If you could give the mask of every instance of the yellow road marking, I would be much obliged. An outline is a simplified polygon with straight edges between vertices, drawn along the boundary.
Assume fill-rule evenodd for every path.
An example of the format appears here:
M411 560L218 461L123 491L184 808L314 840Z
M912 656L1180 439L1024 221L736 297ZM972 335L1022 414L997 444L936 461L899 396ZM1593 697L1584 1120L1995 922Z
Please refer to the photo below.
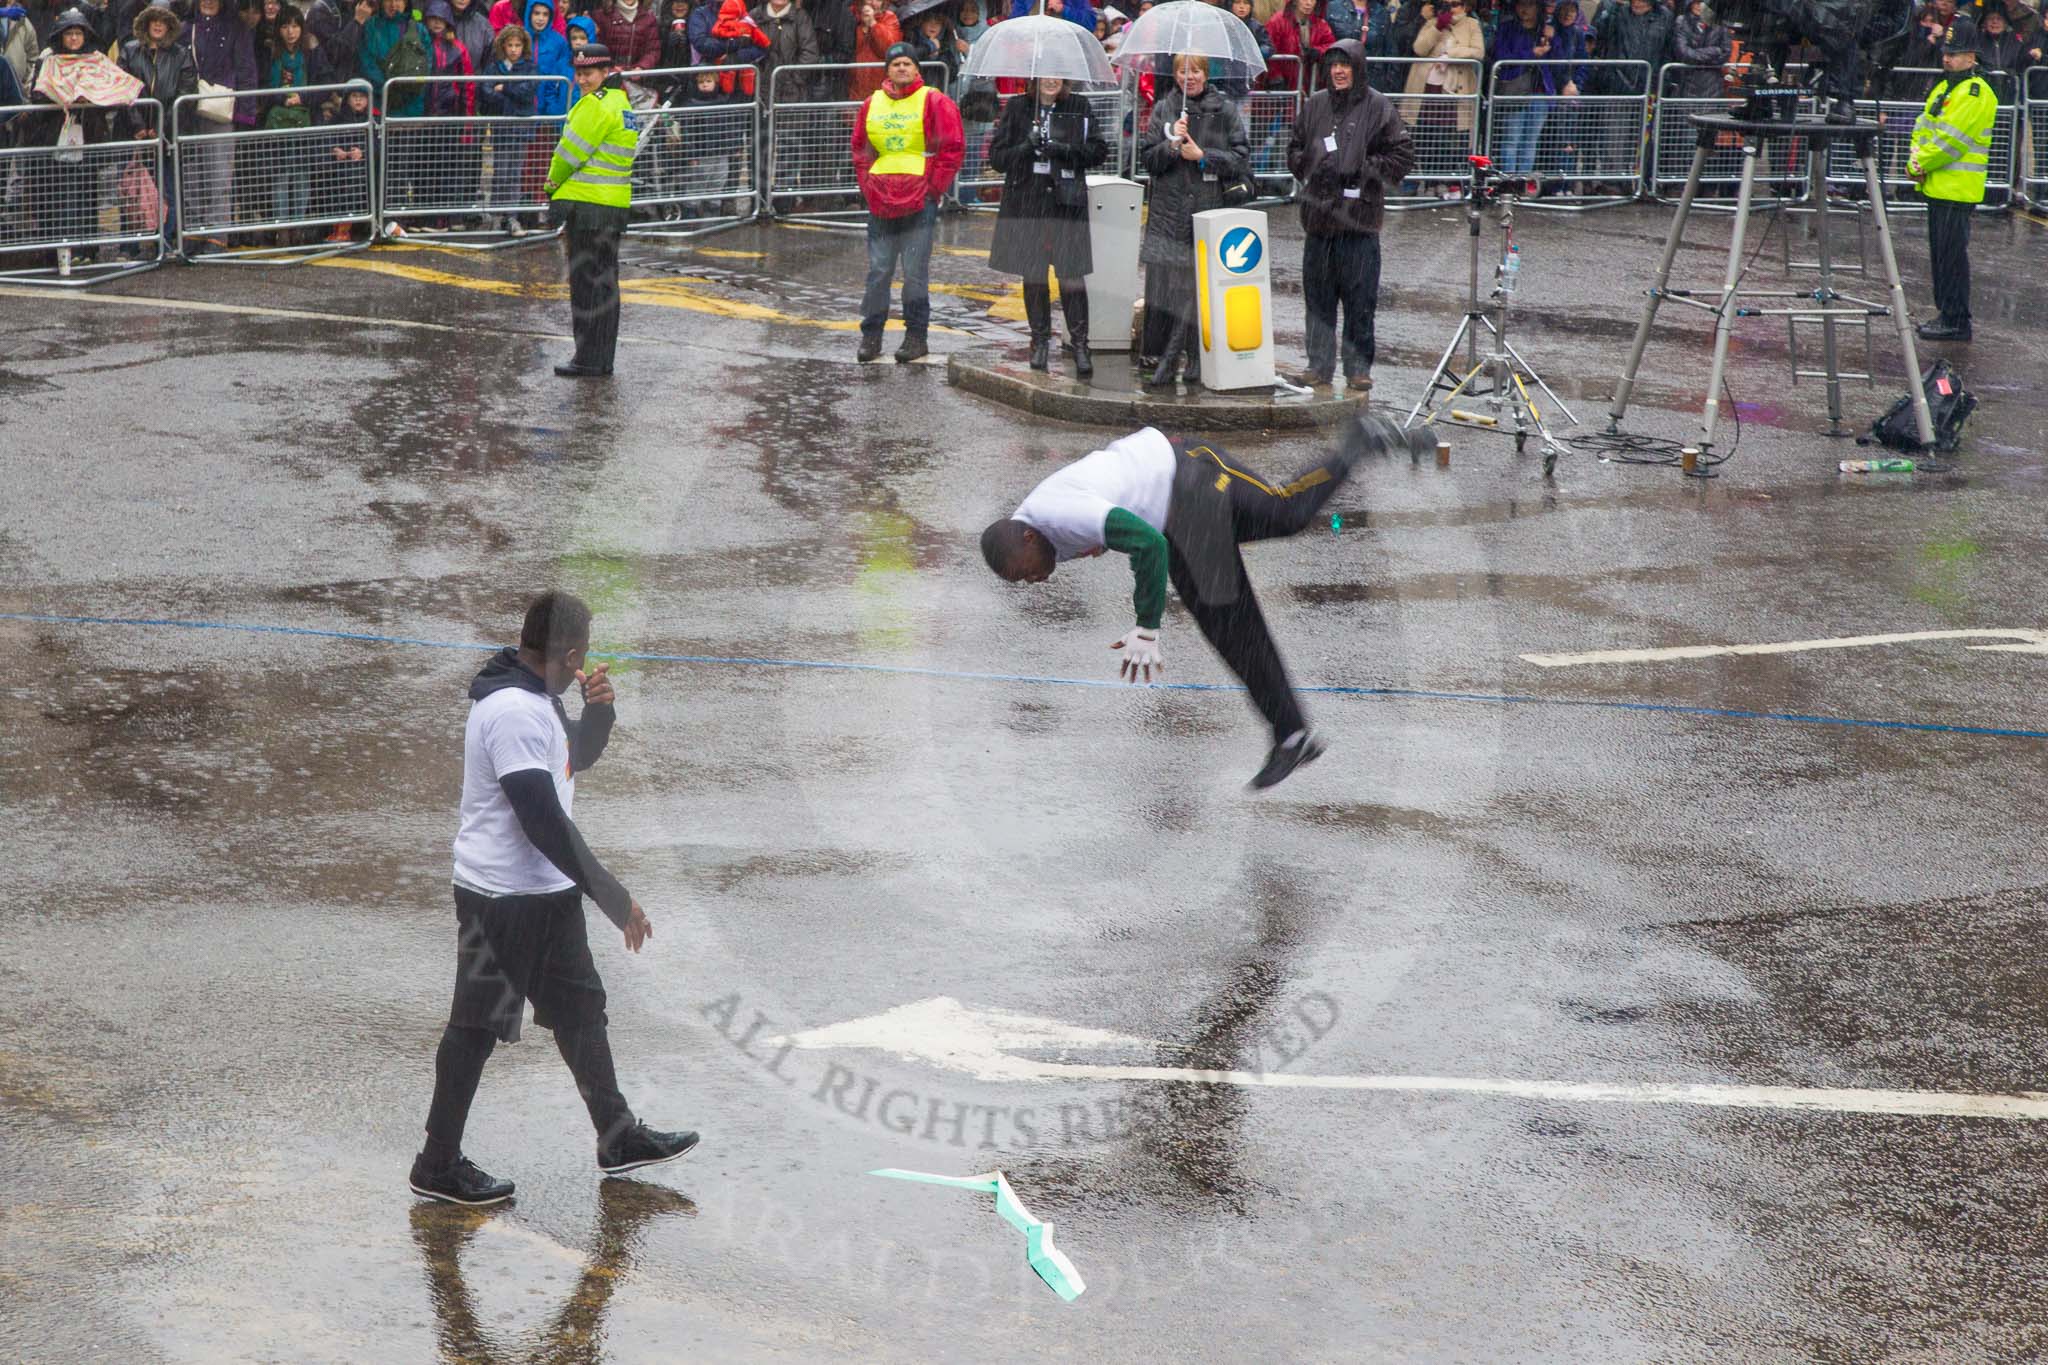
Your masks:
M621 280L620 288L622 301L679 309L737 320L811 327L842 332L859 330L858 319L813 318L789 313L767 305L718 296L698 288L709 282L699 277L665 276ZM364 257L339 256L311 263L325 267L360 270L424 284L466 289L500 296L546 301L566 300L567 285L551 283L528 284L479 278L424 266ZM958 330L936 325L929 330L938 333L954 333Z
M765 252L706 247L691 248L696 254L717 258L758 260L767 258Z

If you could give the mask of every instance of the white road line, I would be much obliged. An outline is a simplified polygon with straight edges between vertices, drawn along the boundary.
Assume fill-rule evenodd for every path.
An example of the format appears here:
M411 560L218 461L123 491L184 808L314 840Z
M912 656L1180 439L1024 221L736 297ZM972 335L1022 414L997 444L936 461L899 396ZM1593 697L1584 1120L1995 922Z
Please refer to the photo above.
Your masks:
M1593 651L1581 653L1532 653L1519 656L1524 662L1548 668L1604 664L1646 663L1728 656L1753 656L1857 648L1932 641L1975 639L2002 640L2010 643L1970 646L1974 650L2048 655L2048 631L2028 628L1939 630L1758 644L1680 646L1676 647Z
M1587 1082L1405 1075L1327 1075L1065 1062L1016 1056L1016 1050L1157 1047L1136 1038L1006 1010L964 1005L950 997L933 997L869 1016L822 1026L767 1040L766 1046L814 1050L877 1050L996 1083L1091 1080L1168 1082L1267 1088L1484 1096L1574 1103L1682 1105L1868 1115L1982 1118L2027 1121L2048 1120L2048 1093L1978 1094L1926 1091L1682 1083Z
M1386 1075L1353 1076L1192 1070L1157 1067L1080 1064L1045 1064L1039 1068L1039 1079L1147 1080L1262 1087L1477 1095L1575 1103L1673 1104L1723 1108L1755 1108L1844 1114L1984 1118L2029 1121L2048 1120L2048 1096L2037 1092L1997 1095L1920 1091L1808 1088L1714 1084L1566 1082L1516 1079Z

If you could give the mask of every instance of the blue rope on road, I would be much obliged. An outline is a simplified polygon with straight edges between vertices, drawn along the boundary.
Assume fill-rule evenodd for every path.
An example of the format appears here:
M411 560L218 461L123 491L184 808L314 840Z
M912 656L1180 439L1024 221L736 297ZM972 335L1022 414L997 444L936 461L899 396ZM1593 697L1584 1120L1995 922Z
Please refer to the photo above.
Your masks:
M1460 692L1368 686L1320 685L1297 688L1307 694L1490 704L1614 710L1641 713L2048 741L2048 730L1847 717L1650 702ZM591 656L625 661L856 672L953 680L1056 686L1118 688L1135 686L1193 692L1244 692L1240 684L1173 682L1134 684L1111 680L949 670L916 666L833 661L593 650ZM124 618L0 612L0 620L55 625L157 628L287 636L472 652L491 652L503 646L284 625L157 618Z

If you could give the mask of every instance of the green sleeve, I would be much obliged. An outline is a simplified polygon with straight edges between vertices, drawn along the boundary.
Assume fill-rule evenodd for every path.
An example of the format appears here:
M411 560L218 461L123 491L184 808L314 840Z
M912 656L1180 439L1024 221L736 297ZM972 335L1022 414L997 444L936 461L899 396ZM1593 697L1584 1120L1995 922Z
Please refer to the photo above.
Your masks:
M1129 556L1134 579L1133 601L1138 627L1157 630L1160 626L1165 599L1167 575L1167 542L1162 534L1127 510L1117 506L1105 518L1104 535L1107 548Z

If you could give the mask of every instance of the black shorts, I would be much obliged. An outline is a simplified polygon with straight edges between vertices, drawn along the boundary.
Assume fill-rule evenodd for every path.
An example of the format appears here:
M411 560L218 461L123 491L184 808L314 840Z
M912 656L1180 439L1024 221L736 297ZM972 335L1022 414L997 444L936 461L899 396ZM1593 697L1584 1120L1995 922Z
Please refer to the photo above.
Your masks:
M588 947L582 894L577 890L527 896L487 896L456 885L454 892L458 929L458 965L449 1023L454 1026L484 1028L506 1043L519 1041L524 1002L533 1002L535 1023L542 1028L572 1027L605 1021L606 994Z

